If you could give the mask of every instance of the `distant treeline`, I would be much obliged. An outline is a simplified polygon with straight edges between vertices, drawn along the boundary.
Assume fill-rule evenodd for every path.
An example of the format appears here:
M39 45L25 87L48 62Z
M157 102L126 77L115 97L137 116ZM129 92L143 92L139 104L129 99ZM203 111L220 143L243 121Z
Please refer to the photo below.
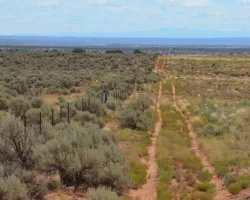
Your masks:
M114 49L110 50L106 50L105 53L108 54L123 54L124 52L122 50L118 49ZM71 51L74 53L86 53L86 50L82 48L75 48ZM134 54L140 54L145 52L140 51L142 50L136 49L132 52L134 52Z
M122 54L125 53L121 50L107 50L106 52L107 54L114 53ZM133 51L135 55L136 54L145 53L141 51L142 50L136 49Z
M119 54L123 54L123 51L121 50L107 50L106 53L109 54L118 53Z

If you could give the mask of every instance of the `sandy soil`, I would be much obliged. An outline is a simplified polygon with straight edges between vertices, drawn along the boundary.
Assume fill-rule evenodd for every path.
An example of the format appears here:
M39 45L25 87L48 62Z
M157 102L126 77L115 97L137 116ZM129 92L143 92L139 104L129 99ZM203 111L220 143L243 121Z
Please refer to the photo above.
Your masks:
M160 81L159 85L158 94L156 102L156 107L158 116L158 120L155 126L155 129L153 134L152 135L151 139L152 143L148 148L148 155L147 161L143 160L141 162L146 163L148 166L147 175L147 179L146 183L142 187L137 190L130 190L129 195L130 196L134 199L139 200L156 200L157 198L157 189L156 191L157 185L158 167L156 159L157 145L157 138L161 130L162 124L162 119L160 107L162 88L162 84ZM161 58L156 62L154 71L157 72L163 63L161 59Z

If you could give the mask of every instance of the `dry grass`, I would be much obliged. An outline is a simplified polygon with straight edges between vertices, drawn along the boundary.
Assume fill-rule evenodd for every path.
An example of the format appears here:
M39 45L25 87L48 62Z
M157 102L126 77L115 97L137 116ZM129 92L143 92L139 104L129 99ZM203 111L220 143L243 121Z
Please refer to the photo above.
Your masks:
M200 159L195 156L194 152L190 149L191 143L186 122L184 118L180 114L173 106L172 103L171 89L169 81L168 81L163 84L163 96L164 100L161 107L163 120L163 126L158 138L158 146L157 159L159 168L158 193L158 200L175 199L211 199L214 193L214 188L212 184L208 183L211 177L208 172L204 172Z
M216 169L217 174L224 179L229 191L234 194L249 186L250 178L247 174L250 174L250 127L249 123L250 119L250 92L249 94L250 80L249 68L250 66L250 59L249 55L239 55L235 56L183 56L171 57L167 63L166 69L179 77L176 81L180 87L177 91L178 97L182 110L190 114L194 129L198 134L199 142L211 160Z
M41 96L42 99L44 99L45 103L49 105L58 110L59 110L59 106L60 104L58 100L59 97L61 97L67 102L71 102L78 98L79 96L83 96L84 95L86 90L91 84L92 83L88 83L88 84L83 85L79 87L76 88L79 89L80 92L78 93L71 93L67 95L51 94L43 93Z

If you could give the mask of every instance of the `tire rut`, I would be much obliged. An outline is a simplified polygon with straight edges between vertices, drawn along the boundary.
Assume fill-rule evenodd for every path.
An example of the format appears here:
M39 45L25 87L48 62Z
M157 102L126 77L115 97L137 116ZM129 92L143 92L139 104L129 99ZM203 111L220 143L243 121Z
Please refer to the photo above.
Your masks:
M172 96L175 109L183 116L188 126L189 134L189 135L191 139L191 148L194 152L196 156L200 158L201 162L204 167L204 169L209 171L212 175L212 180L210 182L214 184L216 189L216 193L213 199L214 200L245 200L250 199L250 188L241 191L239 194L235 195L230 194L226 187L225 187L223 179L219 178L216 173L215 167L211 164L211 162L208 157L205 153L203 149L199 147L198 139L197 135L193 129L193 126L191 120L185 115L184 115L179 106L177 102L176 91L175 86L172 80L171 79L172 91Z
M162 124L162 119L160 107L161 98L162 90L162 82L160 82L159 85L158 93L156 101L156 107L158 118L157 122L155 126L154 132L151 137L151 144L148 148L147 166L148 166L146 183L142 187L137 190L130 190L129 195L130 196L134 199L147 200L156 200L157 198L157 183L158 171L158 167L156 159L157 151L157 138L161 130ZM158 58L154 69L155 72L158 72L158 68L161 67L163 66L159 66L160 60L162 59Z
M212 182L215 186L216 191L216 195L214 196L214 200L223 200L228 199L232 196L225 188L223 179L219 178L216 173L216 171L214 167L211 163L209 159L199 145L197 136L193 129L192 123L191 122L183 113L178 105L176 97L176 92L174 83L171 80L172 89L172 93L174 106L177 111L183 116L188 126L189 134L189 135L191 139L191 148L197 157L200 158L202 164L205 170L209 171L210 174L212 174L211 184Z

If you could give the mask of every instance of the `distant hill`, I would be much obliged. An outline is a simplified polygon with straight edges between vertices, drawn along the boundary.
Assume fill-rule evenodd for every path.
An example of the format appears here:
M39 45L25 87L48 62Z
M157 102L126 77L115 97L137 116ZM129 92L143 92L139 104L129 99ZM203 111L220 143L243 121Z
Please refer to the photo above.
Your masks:
M121 45L122 46L126 45L133 46L178 46L212 46L210 47L219 46L232 46L239 47L250 46L250 38L138 38L102 37L68 37L46 36L0 36L0 45L3 46L94 46L92 45L101 46L106 46L113 45L117 46Z

